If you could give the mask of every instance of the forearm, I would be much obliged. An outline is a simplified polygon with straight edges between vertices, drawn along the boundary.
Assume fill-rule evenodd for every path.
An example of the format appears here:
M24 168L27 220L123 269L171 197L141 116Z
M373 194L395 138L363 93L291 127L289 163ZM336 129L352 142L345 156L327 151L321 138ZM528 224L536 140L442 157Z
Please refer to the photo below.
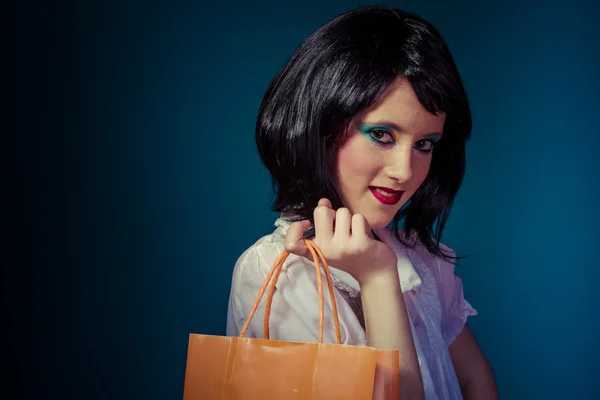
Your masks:
M479 346L468 325L465 325L459 334L449 346L449 350L464 399L467 400L477 399L488 400L498 400L498 395L497 388L492 369L483 352Z
M498 395L495 384L491 383L482 384L476 384L470 385L462 389L462 392L464 400L498 400Z
M493 374L489 365L485 368L477 376L477 378L467 382L464 386L461 387L464 400L498 400L498 395L497 388Z
M388 272L380 273L361 283L361 294L365 319L367 339L367 345L380 349L388 350L392 349L399 350L400 360L401 399L424 399L424 393L421 375L407 312L400 287L397 270L392 269Z

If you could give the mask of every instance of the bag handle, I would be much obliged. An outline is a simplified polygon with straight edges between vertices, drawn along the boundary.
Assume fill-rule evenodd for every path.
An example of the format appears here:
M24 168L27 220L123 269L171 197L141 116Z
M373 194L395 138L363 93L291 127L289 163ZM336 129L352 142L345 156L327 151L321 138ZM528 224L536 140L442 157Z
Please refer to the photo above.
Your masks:
M324 304L323 285L321 273L321 263L324 269L331 301L335 327L337 344L341 344L341 334L336 300L332 281L328 264L321 250L309 239L304 239L305 244L312 256L316 267L318 291L319 295L320 318L319 323L319 343L323 343L324 321ZM259 292L247 319L240 333L239 337L243 338L248 330L250 323L269 284L271 283L266 303L266 307L264 319L264 338L269 340L269 319L271 306L276 284L283 265L290 253L285 249L278 257L271 268Z

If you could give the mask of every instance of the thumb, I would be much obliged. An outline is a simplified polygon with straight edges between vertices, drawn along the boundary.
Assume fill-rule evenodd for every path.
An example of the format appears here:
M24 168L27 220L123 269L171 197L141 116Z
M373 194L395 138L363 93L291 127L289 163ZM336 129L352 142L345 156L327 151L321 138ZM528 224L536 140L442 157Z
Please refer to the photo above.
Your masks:
M312 259L310 253L305 245L303 236L304 232L310 228L311 224L309 220L303 220L291 223L286 234L284 245L285 250L289 251L290 253L310 259Z

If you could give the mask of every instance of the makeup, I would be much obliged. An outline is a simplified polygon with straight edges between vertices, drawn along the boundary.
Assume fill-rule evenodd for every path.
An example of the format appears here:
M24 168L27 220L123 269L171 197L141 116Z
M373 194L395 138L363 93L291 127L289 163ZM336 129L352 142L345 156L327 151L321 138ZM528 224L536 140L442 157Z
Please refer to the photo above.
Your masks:
M358 124L358 128L361 133L370 139L377 144L388 145L395 143L395 139L393 135L393 130L397 127L386 124ZM381 134L385 136L380 139L375 138L373 135L374 133Z
M403 195L404 191L397 191L386 187L382 187L370 186L369 188L372 193L374 197L382 203L388 205L394 205L398 203Z
M394 131L399 132L403 130L396 125L390 123L372 124L363 123L357 125L360 132L374 142L381 145L391 145L395 143ZM441 140L441 135L437 134L432 134L419 139L415 144L415 148L422 153L427 153L431 152L435 144ZM417 143L426 143L423 145L417 145ZM379 134L381 138L374 137Z
M419 140L415 143L415 149L423 153L430 153L438 142L441 140L441 136L437 134L433 135L430 135L423 138ZM419 144L424 142L425 144L423 147Z

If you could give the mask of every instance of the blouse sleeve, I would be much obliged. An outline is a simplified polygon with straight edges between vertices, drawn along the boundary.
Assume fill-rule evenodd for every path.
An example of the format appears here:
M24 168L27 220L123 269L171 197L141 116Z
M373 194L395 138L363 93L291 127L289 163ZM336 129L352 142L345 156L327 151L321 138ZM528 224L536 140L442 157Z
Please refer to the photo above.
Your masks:
M468 317L477 315L476 311L464 297L462 280L454 274L455 266L451 263L438 258L438 275L437 279L443 311L442 318L442 332L443 338L447 346L451 344L461 331L466 323ZM455 255L453 251L443 245L442 250L447 253Z
M319 331L319 300L315 266L304 258L291 254L286 261L279 276L271 307L269 329L270 339L300 342L317 342ZM271 267L283 249L283 244L264 240L256 244L247 250L238 260L234 269L228 311L227 336L238 336L255 301L257 295ZM356 344L357 340L351 332L351 327L345 322L350 322L354 315L349 315L348 306L341 295L336 289L336 300L339 316L342 344ZM335 330L332 315L332 309L325 277L323 277L325 304L324 343L336 343ZM268 293L268 289L262 299L247 332L246 337L264 338L264 325L265 305Z

